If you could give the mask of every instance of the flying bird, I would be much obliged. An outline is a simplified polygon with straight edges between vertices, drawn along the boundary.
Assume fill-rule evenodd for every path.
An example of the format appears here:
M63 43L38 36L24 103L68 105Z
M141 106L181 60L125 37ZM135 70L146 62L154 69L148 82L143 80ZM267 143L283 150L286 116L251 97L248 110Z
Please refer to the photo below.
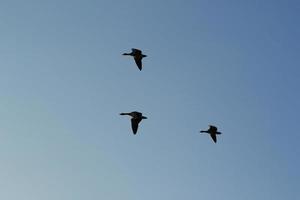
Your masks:
M213 126L214 125L209 125L209 129L205 131L201 130L200 133L206 133L210 134L211 137L215 143L217 142L217 138L216 135L221 134L223 133L217 131L217 127Z
M145 57L147 57L147 55L143 55L141 50L133 48L132 47L132 52L130 53L123 53L123 55L126 55L133 56L137 66L138 66L139 70L142 70L142 59Z
M131 123L132 129L134 135L136 134L138 129L138 125L141 121L143 119L147 119L147 117L143 116L142 113L135 111L128 113L120 113L120 115L128 115L132 117L131 119Z

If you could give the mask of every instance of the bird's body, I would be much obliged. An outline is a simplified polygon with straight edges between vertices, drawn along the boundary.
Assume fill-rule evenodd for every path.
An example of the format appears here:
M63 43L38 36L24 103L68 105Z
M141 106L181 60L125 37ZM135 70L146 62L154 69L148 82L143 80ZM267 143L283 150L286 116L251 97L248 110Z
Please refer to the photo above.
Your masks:
M222 133L217 131L217 127L210 125L209 124L209 129L205 131L201 130L200 132L202 133L206 133L210 134L211 137L216 144L217 141L217 137L215 136Z
M131 123L133 134L136 134L138 129L138 125L142 120L143 119L147 119L147 117L143 116L142 113L135 111L128 113L120 113L120 115L128 115L132 117L131 119Z
M148 55L146 55L142 54L142 51L138 49L132 48L132 52L130 53L123 53L123 55L126 55L133 56L137 66L138 66L139 70L142 70L142 59Z

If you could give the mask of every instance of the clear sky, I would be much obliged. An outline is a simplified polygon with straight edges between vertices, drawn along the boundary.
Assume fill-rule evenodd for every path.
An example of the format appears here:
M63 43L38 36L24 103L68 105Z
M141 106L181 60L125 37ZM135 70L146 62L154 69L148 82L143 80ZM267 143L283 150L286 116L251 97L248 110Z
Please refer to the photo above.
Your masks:
M164 0L106 0L44 0L1 0L0 5L0 200L151 200L166 199L179 200L187 199L208 200L293 200L300 199L299 121L300 103L300 50L299 1L295 0ZM142 112L148 119L142 121L137 135L132 134L129 116L119 116L119 112L129 112L135 110ZM148 56L143 60L144 68L139 72L132 58L121 55L125 52L129 52L131 48L139 48ZM208 135L198 133L202 129L206 129L210 123L216 125L222 133L215 145Z

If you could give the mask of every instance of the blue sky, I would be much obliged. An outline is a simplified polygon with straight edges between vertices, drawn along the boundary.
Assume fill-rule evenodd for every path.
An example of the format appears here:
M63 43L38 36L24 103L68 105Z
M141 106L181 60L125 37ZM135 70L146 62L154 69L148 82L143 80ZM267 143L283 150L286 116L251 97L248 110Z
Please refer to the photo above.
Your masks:
M240 1L235 0L189 1L166 0L138 1L85 1L31 0L25 1L3 0L0 4L0 92L0 199L11 200L60 200L98 199L115 200L185 199L266 200L299 199L300 161L299 134L298 130L300 106L299 100L300 52L299 2L290 0ZM142 121L137 135L132 135L129 118L119 115L119 113L140 110L148 119ZM132 48L140 48L148 56L143 60L144 68L140 73L132 58L121 56ZM222 133L215 145L208 135L199 134L199 130L207 128L208 124L217 125Z

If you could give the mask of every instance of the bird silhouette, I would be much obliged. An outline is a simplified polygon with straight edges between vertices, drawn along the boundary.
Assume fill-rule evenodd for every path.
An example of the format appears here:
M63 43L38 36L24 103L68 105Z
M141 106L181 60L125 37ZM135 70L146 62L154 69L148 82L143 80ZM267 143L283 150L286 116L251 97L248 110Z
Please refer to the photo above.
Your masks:
M128 113L120 113L120 115L128 115L132 117L131 119L131 123L132 129L134 135L136 134L138 129L138 125L141 121L143 119L147 119L147 117L143 116L142 113L135 111Z
M123 55L126 55L133 56L137 66L138 66L139 70L142 70L142 59L145 57L147 57L147 55L143 55L141 50L133 48L132 47L132 52L130 53L123 53Z
M223 133L217 131L217 127L212 125L209 125L209 129L205 131L201 130L200 133L206 133L210 134L211 137L215 143L217 142L217 138L216 135L221 134Z

